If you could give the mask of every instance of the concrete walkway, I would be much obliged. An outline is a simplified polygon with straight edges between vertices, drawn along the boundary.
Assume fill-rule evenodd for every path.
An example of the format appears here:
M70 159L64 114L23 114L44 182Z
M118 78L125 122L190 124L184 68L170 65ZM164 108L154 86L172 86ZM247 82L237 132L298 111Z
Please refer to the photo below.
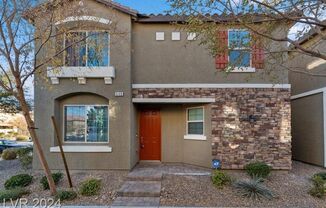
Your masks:
M157 207L160 205L161 183L164 174L187 175L210 175L209 169L205 169L186 165L173 164L173 165L157 163L140 163L128 174L126 182L122 186L118 192L118 196L112 205L113 207L118 206L126 206L130 207L134 206L149 207Z

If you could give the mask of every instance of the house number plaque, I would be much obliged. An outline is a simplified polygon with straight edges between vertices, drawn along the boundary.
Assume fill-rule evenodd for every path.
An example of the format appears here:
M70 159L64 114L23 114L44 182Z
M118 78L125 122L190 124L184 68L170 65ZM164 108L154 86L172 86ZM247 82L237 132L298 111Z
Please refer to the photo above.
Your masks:
M120 91L116 91L118 92L115 92L115 97L123 97L124 96L124 92Z

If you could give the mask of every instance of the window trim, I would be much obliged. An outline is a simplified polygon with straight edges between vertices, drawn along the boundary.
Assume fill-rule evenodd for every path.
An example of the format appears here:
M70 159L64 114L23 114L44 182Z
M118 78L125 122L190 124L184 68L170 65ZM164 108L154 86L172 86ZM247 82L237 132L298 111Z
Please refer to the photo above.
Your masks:
M82 32L86 32L86 37L89 32L106 32L108 35L108 65L106 66L87 66L88 60L88 56L87 58L88 52L87 43L89 40L89 38L86 38L86 53L86 61L85 66L67 66L66 63L66 57L67 53L65 49L64 51L63 60L63 67L69 67L86 68L91 68L110 67L111 65L111 59L110 55L111 55L110 51L111 47L111 36L109 32L110 31L104 30L70 30L65 33L64 34L63 47L66 48L66 35L67 33L71 33L76 32L74 33Z
M63 143L66 144L109 144L110 138L109 134L110 132L109 126L110 120L110 118L109 105L101 104L94 104L96 105L88 104L66 104L64 105L63 106L63 119L62 126L63 132L62 130L63 136ZM79 141L73 142L75 141L65 141L65 118L65 107L82 107L80 106L84 107L89 106L106 106L108 109L108 137L106 142L87 142L87 136L86 138L87 132L87 122L85 122L85 141L83 142ZM85 117L86 119L86 114Z
M184 139L199 140L206 140L205 131L205 106L195 106L197 107L192 107L186 108L186 135L184 135ZM203 134L189 134L188 130L188 123L192 123L190 122L203 122ZM203 120L190 121L188 120L189 110L191 110L192 109L203 109Z
M239 47L241 48L232 48L232 50L249 50L250 59L249 62L249 66L247 67L234 67L234 69L229 72L255 72L255 68L252 67L252 50L249 46L248 48L244 47ZM240 29L228 29L228 51L228 63L230 63L230 57L229 52L231 51L230 48L230 32L245 31L249 33L250 35L250 32L246 29L242 29L238 28Z

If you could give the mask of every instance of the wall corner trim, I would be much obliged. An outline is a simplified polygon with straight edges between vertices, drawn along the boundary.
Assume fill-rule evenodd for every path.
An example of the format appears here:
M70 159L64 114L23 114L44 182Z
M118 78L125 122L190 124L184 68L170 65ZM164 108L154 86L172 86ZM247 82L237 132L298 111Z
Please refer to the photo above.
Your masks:
M108 153L112 152L112 148L108 146L103 145L101 146L82 145L81 145L64 145L63 147L63 151L69 153ZM50 152L53 153L60 153L60 149L59 146L54 146L56 147L50 147Z

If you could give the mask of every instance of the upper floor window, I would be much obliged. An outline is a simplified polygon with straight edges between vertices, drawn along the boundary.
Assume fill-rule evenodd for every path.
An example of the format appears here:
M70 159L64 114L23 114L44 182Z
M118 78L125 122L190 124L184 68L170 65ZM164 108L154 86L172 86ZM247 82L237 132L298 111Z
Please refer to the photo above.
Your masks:
M250 67L251 65L250 61L251 57L250 42L250 34L248 31L244 30L229 30L228 32L228 36L229 60L229 64L233 67Z
M65 47L67 47L65 55L65 66L80 67L94 67L109 66L110 61L109 50L109 36L108 32L95 31L93 32L83 31L81 32L72 32L66 33L65 38Z
M216 68L221 70L226 69L230 70L230 72L255 72L256 69L263 69L265 56L264 43L263 39L259 36L252 34L247 30L243 29L231 29L227 30L219 30L217 33L218 37L217 38L218 49L215 60Z
M108 142L109 115L108 110L108 106L96 105L70 105L64 107L64 141L67 142Z

